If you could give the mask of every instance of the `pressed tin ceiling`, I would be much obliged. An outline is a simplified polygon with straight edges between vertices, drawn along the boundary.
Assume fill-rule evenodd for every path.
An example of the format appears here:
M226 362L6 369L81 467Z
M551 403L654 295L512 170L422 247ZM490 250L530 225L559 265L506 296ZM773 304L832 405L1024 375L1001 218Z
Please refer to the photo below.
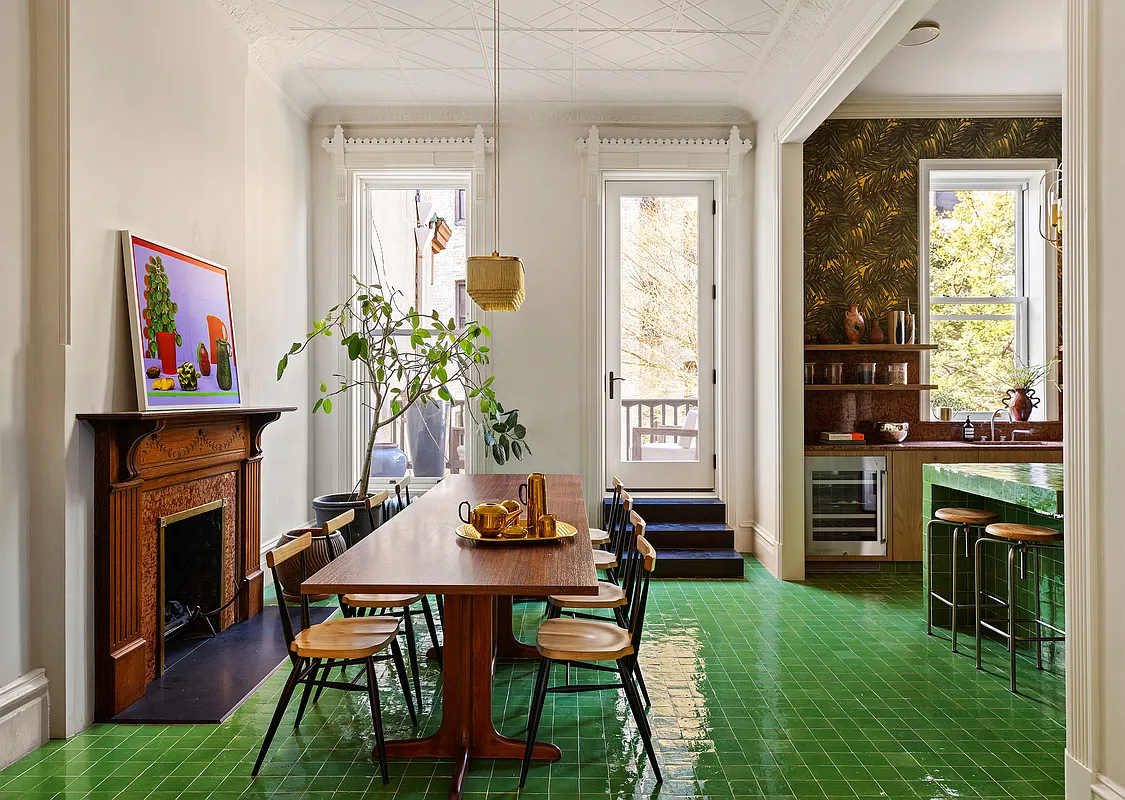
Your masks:
M791 59L792 31L779 43L777 33L788 25L807 25L809 7L825 15L836 10L843 0L502 0L501 76L504 101L514 103L657 105L686 104L736 104L776 51ZM332 105L489 103L492 84L492 0L211 0L236 19L260 65L306 110Z

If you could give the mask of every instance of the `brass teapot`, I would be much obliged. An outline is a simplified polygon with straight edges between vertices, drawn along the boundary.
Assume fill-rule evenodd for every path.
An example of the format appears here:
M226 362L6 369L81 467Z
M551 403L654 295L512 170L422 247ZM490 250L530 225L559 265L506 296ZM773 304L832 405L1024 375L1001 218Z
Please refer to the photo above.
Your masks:
M471 525L485 538L494 538L511 525L519 521L521 509L495 503L483 503L470 508L469 501L464 501L459 506L458 513L461 520Z

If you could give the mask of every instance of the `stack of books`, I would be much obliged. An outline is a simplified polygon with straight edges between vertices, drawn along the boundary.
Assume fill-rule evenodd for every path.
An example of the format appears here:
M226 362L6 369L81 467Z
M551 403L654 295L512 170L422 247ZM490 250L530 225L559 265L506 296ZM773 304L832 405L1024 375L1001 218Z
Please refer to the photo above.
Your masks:
M864 434L856 432L821 432L820 437L822 444L846 445L854 445L865 444L865 438Z

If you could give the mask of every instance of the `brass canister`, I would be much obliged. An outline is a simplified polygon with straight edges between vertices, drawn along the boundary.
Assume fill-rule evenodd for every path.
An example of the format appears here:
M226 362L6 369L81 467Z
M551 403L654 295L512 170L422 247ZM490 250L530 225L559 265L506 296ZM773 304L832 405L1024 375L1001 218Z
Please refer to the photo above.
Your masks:
M548 512L547 504L545 476L541 473L533 473L528 476L527 482L520 485L519 490L520 499L527 508L527 527L530 532L536 530L539 518Z

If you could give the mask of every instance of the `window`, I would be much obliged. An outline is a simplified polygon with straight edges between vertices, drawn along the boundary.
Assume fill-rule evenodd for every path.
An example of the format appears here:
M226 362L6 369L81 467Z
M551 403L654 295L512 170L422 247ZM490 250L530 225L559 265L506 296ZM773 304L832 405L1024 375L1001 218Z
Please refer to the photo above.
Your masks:
M463 204L468 176L402 175L365 177L360 184L360 202L356 207L355 275L365 282L383 285L384 293L398 292L396 302L401 312L413 307L427 315L436 310L444 320L454 318L461 326L469 321L469 307L462 299L468 248L468 227L463 223L440 231L439 227L466 210ZM449 472L463 472L466 468L466 455L464 398L460 386L449 386L455 401L441 410L423 408L420 404L379 432L378 442L395 444L407 453L415 478L411 488L423 490ZM358 401L351 404L354 421L352 427L364 442L374 416L370 403ZM354 450L357 467L363 463L364 448ZM420 461L411 444L428 449ZM407 347L409 331L402 331L401 346ZM431 453L430 441L440 450ZM376 487L381 479L373 478Z
M453 213L453 220L455 225L464 225L466 218L466 189L455 189Z
M952 407L957 418L987 416L1002 405L1010 368L1017 364L1043 365L1056 359L1058 350L1057 305L1058 266L1047 243L1038 235L1040 177L1055 166L1051 161L922 161L920 173L922 223L920 284L922 340L938 346L923 361L923 381L939 386L923 400L923 413L927 418L941 406ZM1035 389L1043 402L1032 419L1057 418L1057 390L1045 382Z

